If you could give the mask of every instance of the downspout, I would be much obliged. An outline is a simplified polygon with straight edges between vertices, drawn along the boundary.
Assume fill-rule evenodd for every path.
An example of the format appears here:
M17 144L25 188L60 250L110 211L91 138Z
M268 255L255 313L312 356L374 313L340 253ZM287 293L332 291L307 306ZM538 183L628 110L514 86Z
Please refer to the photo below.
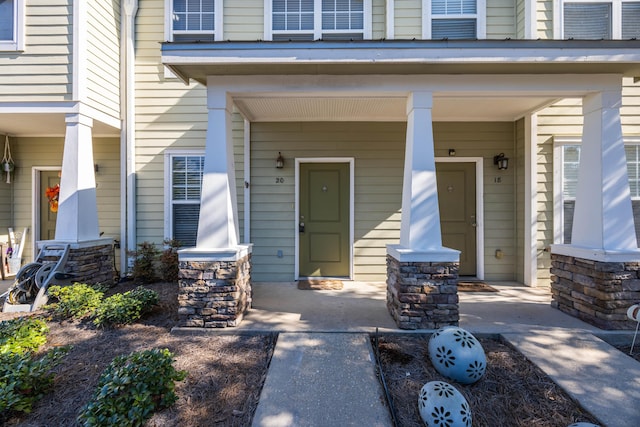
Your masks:
M121 131L121 196L120 200L121 208L121 222L120 266L121 276L125 276L128 269L128 252L136 249L136 210L135 201L136 197L135 153L135 19L138 9L138 0L123 0L122 5L122 15L123 19L121 29L121 55L120 80L121 118L122 122Z

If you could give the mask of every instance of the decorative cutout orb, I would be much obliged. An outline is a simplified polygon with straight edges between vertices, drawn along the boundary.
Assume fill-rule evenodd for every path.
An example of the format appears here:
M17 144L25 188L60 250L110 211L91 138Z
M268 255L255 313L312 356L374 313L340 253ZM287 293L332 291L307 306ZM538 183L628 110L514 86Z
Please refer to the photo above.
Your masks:
M567 427L601 427L598 425L586 422L578 422L576 423L571 424Z
M440 329L433 334L429 340L428 349L429 356L432 363L438 372L445 377L463 384L471 384L477 382L484 374L486 370L486 357L483 349L480 343L472 334L461 328L453 326L447 326Z
M472 416L470 407L464 396L454 387L450 384L440 381L427 382L422 388L418 400L419 411L422 419L427 427L472 427Z

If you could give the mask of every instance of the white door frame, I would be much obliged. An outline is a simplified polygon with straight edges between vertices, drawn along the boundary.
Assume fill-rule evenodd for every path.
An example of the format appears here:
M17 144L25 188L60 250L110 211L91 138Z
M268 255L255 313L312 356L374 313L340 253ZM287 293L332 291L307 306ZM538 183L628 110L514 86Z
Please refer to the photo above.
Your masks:
M435 157L435 163L475 163L476 185L476 264L476 277L482 281L484 278L484 218L483 167L483 157Z
M62 166L32 166L32 194L31 198L32 202L32 212L31 216L32 220L31 230L33 231L31 234L32 260L37 256L38 250L36 242L39 241L40 229L39 215L41 206L40 205L40 200L43 190L40 186L40 173L47 171L62 171Z
M303 163L349 163L350 186L349 191L349 279L353 279L353 265L354 259L353 255L354 237L354 179L354 167L355 159L351 157L319 157L315 158L295 158L295 222L294 226L295 238L295 252L294 275L295 280L299 280L299 253L300 247L298 230L300 214L299 196L300 188L300 165Z

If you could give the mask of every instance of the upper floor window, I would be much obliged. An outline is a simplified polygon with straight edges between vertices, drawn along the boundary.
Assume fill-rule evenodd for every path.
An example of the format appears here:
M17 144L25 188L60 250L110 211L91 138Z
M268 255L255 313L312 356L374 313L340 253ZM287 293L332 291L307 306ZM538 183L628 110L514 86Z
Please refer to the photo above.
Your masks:
M7 51L24 50L24 0L0 0L0 51Z
M222 0L166 0L168 13L166 26L169 30L166 35L167 40L172 41L212 41L222 39Z
M265 38L273 40L289 40L308 41L321 39L326 40L342 40L370 38L371 12L371 0L266 0L265 7L271 13L265 13Z
M563 39L623 39L640 38L640 0L581 0L577 1L569 0L558 0L562 6L557 9L562 11L562 16L556 17L559 24L556 29Z
M485 27L486 5L486 0L423 0L423 38L428 39L480 39L485 37L486 31Z

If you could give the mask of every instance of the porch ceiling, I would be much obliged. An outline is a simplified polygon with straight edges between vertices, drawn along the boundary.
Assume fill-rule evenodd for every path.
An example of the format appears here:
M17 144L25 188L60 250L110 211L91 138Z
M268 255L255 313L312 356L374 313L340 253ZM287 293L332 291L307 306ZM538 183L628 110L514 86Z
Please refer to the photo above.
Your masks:
M0 110L0 134L7 134L11 136L22 137L64 137L66 132L65 114L59 113L29 113L25 112L9 113ZM114 128L99 121L94 120L92 133L94 137L116 137L120 135L120 130Z
M246 97L240 96L234 98L235 104L249 120L254 122L317 121L406 121L406 97L272 97ZM527 112L534 111L554 101L554 98L533 97L442 97L435 96L432 111L433 121L514 121Z

